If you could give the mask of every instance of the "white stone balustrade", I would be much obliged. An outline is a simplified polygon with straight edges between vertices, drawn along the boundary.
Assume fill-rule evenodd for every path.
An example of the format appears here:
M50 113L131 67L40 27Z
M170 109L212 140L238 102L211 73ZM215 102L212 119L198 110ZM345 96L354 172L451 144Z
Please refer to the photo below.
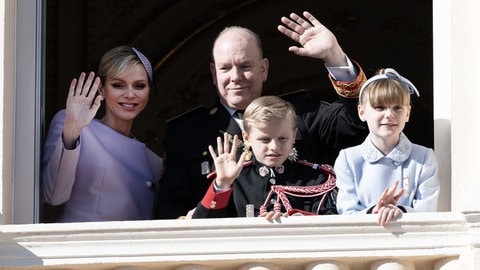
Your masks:
M184 220L170 220L52 224L14 225L0 225L0 269L104 269L131 270L135 269L210 270L234 269L243 270L285 269L292 270L430 270L469 270L480 269L477 265L480 260L480 213L465 213L441 212L429 213L405 214L397 221L385 227L376 224L374 215L291 217L272 223L260 218L251 218Z

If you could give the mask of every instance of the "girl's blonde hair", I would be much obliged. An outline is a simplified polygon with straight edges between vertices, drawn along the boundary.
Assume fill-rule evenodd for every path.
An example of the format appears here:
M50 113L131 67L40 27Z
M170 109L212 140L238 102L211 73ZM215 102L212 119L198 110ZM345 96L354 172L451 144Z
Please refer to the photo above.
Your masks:
M372 107L388 104L410 105L410 94L415 93L419 95L418 91L412 83L407 79L398 74L395 70L389 68L385 69L381 69L371 78L365 82L360 91L359 99L359 103L363 105L368 100Z

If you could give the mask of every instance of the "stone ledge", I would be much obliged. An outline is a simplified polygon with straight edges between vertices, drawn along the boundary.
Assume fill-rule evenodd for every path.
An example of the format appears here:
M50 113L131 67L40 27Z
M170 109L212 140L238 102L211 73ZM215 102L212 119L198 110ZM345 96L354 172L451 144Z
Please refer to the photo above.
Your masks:
M54 267L74 269L101 269L112 269L122 266L141 266L150 269L174 269L187 264L205 264L213 269L233 269L239 265L250 262L274 262L281 265L286 269L303 269L307 263L324 260L336 260L353 265L363 264L387 258L398 258L420 264L433 265L435 261L446 258L456 258L469 257L472 246L477 246L478 233L470 227L464 214L446 212L444 213L417 213L405 214L397 221L385 227L377 226L374 215L329 216L289 217L272 223L260 218L238 218L183 220L165 220L52 224L0 225L0 267L28 269L50 269ZM469 213L469 217L473 219L474 213Z

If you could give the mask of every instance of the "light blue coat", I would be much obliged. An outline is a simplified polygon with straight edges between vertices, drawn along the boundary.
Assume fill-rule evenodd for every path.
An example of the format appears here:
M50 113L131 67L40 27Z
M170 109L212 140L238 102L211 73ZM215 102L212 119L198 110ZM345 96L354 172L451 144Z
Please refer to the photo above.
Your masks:
M360 145L341 150L336 160L334 167L337 177L337 186L339 190L337 198L337 209L339 214L366 213L370 208L374 207L384 190L391 187L395 181L399 179L399 185L397 189L402 188L407 189L396 204L402 206L409 212L419 212L436 211L440 187L438 175L437 160L433 150L416 144L412 144L402 132L399 143L388 155L384 155L371 143L370 136Z
M124 136L95 119L82 130L77 147L72 150L65 149L61 136L66 111L62 110L56 114L52 121L44 147L42 173L42 187L44 202L53 205L59 205L65 203L64 211L59 221L64 222L130 220L152 219L154 201L154 187L161 175L163 160L138 140Z

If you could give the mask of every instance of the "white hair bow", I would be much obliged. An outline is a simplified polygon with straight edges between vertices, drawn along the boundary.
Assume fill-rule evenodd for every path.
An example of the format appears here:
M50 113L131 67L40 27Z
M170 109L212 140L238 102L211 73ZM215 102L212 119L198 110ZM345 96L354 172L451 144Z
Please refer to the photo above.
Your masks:
M384 74L379 74L372 77L365 82L362 86L359 95L359 99L361 102L362 98L362 94L365 88L371 83L378 80L383 79L392 79L397 81L404 85L406 90L411 94L415 93L418 97L419 96L419 92L415 86L409 80L402 76L395 70L392 68L387 68L384 70Z

